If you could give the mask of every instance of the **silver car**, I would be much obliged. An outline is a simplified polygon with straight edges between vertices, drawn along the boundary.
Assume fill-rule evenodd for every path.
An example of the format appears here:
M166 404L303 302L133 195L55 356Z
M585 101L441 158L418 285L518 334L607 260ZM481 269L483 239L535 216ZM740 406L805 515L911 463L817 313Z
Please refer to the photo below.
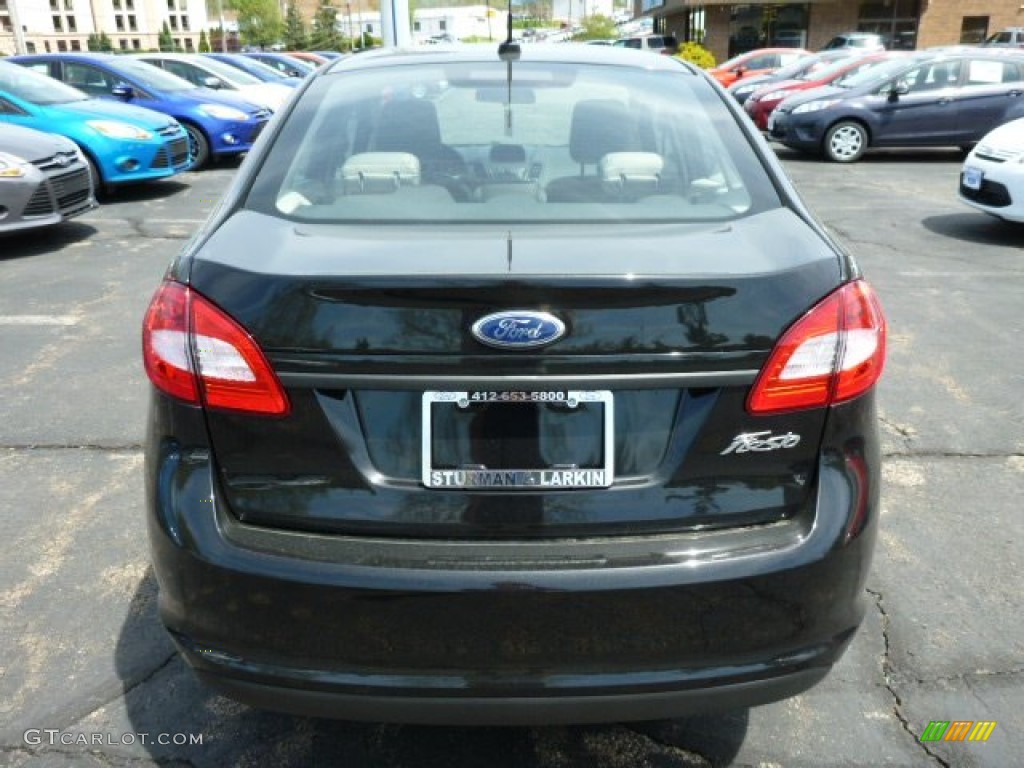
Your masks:
M0 124L0 233L58 224L95 207L94 184L87 165L77 146L64 137L14 125Z

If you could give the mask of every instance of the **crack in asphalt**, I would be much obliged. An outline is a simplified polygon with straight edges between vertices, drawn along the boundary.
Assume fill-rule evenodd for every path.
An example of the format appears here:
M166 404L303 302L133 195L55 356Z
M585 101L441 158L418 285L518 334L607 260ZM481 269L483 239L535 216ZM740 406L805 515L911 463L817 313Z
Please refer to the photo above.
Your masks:
M126 699L132 691L148 682L168 666L179 656L176 649L150 671L141 675L137 680L129 683L122 689L82 713L73 713L69 719L61 726L61 730L71 727L103 708L120 699Z
M896 690L892 679L895 668L890 655L891 650L889 633L890 629L890 620L884 605L884 599L881 592L865 587L865 591L873 597L875 605L880 615L883 643L883 656L882 661L884 685L894 701L893 712L903 728L932 761L945 768L950 768L950 764L941 757L933 752L926 743L921 741L918 734L914 733L907 718L902 711L902 699Z
M897 434L903 441L907 450L909 451L914 437L913 431L885 417L879 416L879 422Z
M119 452L136 452L145 449L142 443L106 444L98 443L14 443L10 444L0 443L0 450L13 452L18 451L53 450L85 450Z
M935 459L1003 459L1024 458L1024 452L973 452L951 451L886 451L881 454L883 458L912 458Z
M1010 677L1020 675L1024 675L1024 668L1016 667L1006 670L983 670L971 672L966 672L953 675L944 675L929 679L917 678L916 683L923 686L932 684L954 682L963 682L969 686L971 680L978 680L988 678Z
M37 748L26 746L0 745L0 754L13 755L21 754L31 758L41 759L49 755L59 755L71 758L72 765L85 754L95 758L102 764L112 768L156 765L171 768L197 768L191 760L180 758L156 757L137 757L125 755L112 754L98 750L74 750L46 747Z

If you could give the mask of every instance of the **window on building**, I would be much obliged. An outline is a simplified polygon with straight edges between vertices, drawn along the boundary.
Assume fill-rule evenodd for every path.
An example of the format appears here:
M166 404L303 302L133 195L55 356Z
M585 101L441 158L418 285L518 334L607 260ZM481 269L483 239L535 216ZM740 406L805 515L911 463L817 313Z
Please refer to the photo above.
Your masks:
M44 49L47 53L51 52L51 46L49 41L44 41ZM31 45L30 43L27 47L29 54L33 52Z
M984 42L988 35L989 20L990 16L967 16L962 19L960 38L959 43L969 45L976 45Z
M69 31L73 33L77 31L77 25L75 17L71 16L67 16L67 27Z
M735 56L761 47L804 47L807 41L808 19L808 5L804 3L789 3L787 4L750 4L733 6L730 15L729 38L729 57Z
M66 11L71 11L74 9L73 6L73 0L64 0L64 7Z
M175 8L175 0L167 0L167 5L168 11L174 12Z
M442 32L446 31L446 20L440 20L439 23L439 30Z
M131 10L132 11L135 9L134 0L125 0L125 5L127 10Z
M121 50L125 51L129 49L129 40L121 38L123 39L119 39L119 46Z
M128 27L130 31L138 31L138 26L136 16L132 15L128 15Z
M124 20L123 16L117 15L115 18L115 23L116 31L124 31L125 27Z
M59 11L59 4L58 0L50 0L50 9L53 13Z
M170 15L169 20L170 28L173 30L178 30L178 18L174 15Z
M13 27L9 17L4 17L0 17L0 28L6 33L13 33Z
M421 31L421 25L420 21L414 21L413 24L413 31L417 32Z
M122 4L121 0L112 0L112 5L115 11L118 11L122 9Z
M185 41L185 50L188 52L195 52L195 46L193 38L185 38L184 43Z
M58 52L67 52L68 48L67 41L63 40L57 40L57 48Z
M72 40L70 45L72 51L81 51L81 44L79 40Z
M189 21L188 16L182 14L181 18L181 22L182 30L187 31L190 29Z
M56 32L60 32L64 30L63 29L62 20L60 16L53 16L52 21L53 27Z
M916 46L917 31L921 7L921 0L876 0L869 2L859 2L857 31L877 33L883 36L888 48L899 50L913 50Z
M131 41L131 45L132 49L137 50L141 50L141 40L138 38L133 38Z
M34 42L27 42L26 45L27 52L31 54L37 52L36 46ZM49 51L49 48L46 50Z

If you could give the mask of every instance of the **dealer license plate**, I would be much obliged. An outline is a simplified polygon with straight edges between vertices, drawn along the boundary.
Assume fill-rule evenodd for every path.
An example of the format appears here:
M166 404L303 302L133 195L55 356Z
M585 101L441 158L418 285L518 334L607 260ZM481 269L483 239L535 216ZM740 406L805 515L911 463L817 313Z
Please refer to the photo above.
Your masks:
M611 391L569 391L427 391L422 397L422 481L425 487L443 489L506 490L601 488L612 486L614 465L614 399Z

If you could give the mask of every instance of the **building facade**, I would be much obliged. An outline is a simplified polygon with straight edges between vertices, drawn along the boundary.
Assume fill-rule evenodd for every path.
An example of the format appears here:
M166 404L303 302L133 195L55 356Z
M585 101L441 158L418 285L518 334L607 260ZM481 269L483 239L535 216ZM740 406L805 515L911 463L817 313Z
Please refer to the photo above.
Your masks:
M702 40L719 61L754 48L774 46L799 47L817 50L837 34L850 31L878 32L886 36L892 48L910 50L942 45L975 44L1006 27L1024 26L1024 3L1018 0L810 0L801 3L753 2L739 4L725 0L636 0L635 13L654 17L656 31L673 33L681 40Z
M156 49L162 25L166 22L177 47L189 52L198 49L200 31L208 27L205 0L0 0L0 55L10 55L16 53L15 24L20 24L26 52L86 51L89 35L106 33L115 49L125 51Z

